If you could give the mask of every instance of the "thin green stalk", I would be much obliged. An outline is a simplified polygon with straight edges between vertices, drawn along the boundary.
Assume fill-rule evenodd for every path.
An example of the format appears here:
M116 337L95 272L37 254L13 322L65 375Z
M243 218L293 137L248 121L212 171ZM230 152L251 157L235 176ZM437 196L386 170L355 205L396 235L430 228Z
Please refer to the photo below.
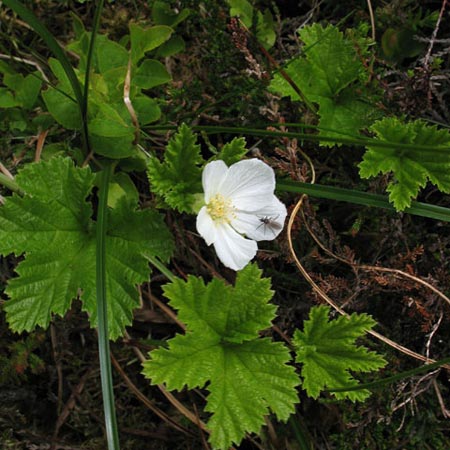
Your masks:
M89 155L90 149L87 126L87 117L83 108L84 99L80 84L71 64L64 51L44 24L35 16L33 12L23 5L20 1L14 0L3 0L3 3L9 7L25 21L44 41L49 49L50 49L61 64L71 84L80 113L82 140L85 153Z
M215 134L224 133L244 135L263 136L275 138L285 137L298 139L306 141L317 142L326 142L349 145L350 146L361 146L380 147L384 148L393 146L400 149L423 150L430 150L439 151L443 153L448 153L449 149L445 147L438 147L431 145L422 145L410 144L386 141L373 138L356 137L348 138L320 136L316 134L277 131L273 131L265 129L257 129L241 127L209 126L202 125L191 127L193 131L203 131L209 134ZM176 129L176 126L168 125L155 125L153 126L146 126L146 130L162 131ZM274 124L268 124L268 126L274 126Z
M165 275L168 280L172 282L174 282L176 278L172 273L159 259L155 257L147 256L147 258L150 262L153 265L164 275Z
M102 170L100 175L99 196L99 202L97 218L96 243L96 282L98 325L99 357L100 362L101 380L103 399L106 431L108 446L108 450L119 450L119 441L115 410L112 374L111 367L107 313L106 270L106 252L107 206L109 183L113 170L113 165L108 165Z
M328 389L327 392L343 392L359 390L366 389L371 389L383 387L387 384L389 384L424 372L428 372L432 370L440 367L446 364L450 363L450 357L448 357L432 363L423 365L417 368L406 371L396 375L372 382L363 384L360 384L356 386L345 388Z
M82 106L83 116L87 118L88 110L89 85L91 68L95 45L96 36L100 26L101 15L104 3L104 0L99 0L96 7L94 16L93 27L91 34L87 56L85 77L84 86L83 102Z
M10 190L17 193L18 194L22 196L23 192L15 181L5 175L1 173L0 174L0 184L4 186Z
M321 185L285 180L277 181L277 190L289 192L302 193L315 197L348 202L368 206L373 206L390 210L396 212L395 208L389 201L388 197L386 196L347 189ZM450 222L450 209L448 208L412 201L410 207L405 209L403 212L424 217Z

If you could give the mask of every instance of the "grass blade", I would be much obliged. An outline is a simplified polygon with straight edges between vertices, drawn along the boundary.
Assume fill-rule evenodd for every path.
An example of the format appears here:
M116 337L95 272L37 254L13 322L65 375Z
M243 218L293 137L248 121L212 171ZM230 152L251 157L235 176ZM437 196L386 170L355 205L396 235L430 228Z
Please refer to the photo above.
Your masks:
M277 190L289 192L302 193L315 197L348 202L368 206L373 206L390 210L395 213L397 212L386 196L347 189L321 185L285 180L277 181ZM412 201L411 206L402 212L443 221L450 222L450 209L448 208L428 204L415 201Z
M119 441L115 410L113 386L110 355L108 325L107 320L106 268L106 241L107 219L107 206L109 183L113 169L113 165L108 165L100 173L99 202L97 219L96 242L96 290L97 296L98 330L99 356L100 364L101 378L106 430L108 446L108 450L119 450Z

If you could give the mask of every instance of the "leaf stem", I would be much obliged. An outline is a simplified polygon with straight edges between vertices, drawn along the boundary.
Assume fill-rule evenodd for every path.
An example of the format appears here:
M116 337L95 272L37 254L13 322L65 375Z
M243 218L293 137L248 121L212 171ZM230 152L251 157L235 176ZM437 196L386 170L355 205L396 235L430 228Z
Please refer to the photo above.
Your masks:
M115 410L109 342L107 315L106 271L106 242L107 216L108 212L107 207L109 184L113 169L113 165L108 165L100 172L99 199L99 203L97 219L96 242L96 281L98 328L99 352L101 379L107 440L109 450L119 450L119 442Z
M428 372L432 370L440 367L450 362L450 357L448 357L429 364L425 364L421 366L389 377L376 381L346 388L327 389L327 392L343 392L382 387L387 384L389 384L424 372Z

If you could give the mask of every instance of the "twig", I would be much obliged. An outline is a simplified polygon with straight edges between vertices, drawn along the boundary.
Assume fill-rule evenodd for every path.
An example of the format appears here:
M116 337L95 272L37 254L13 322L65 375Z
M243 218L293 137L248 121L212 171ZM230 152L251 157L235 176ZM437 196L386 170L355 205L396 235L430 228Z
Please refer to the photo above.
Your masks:
M426 70L428 70L429 63L431 56L432 51L434 44L440 25L446 6L447 2L447 0L443 0L443 1L439 15L434 29L431 37L430 42L424 61L423 65Z
M371 2L371 0L367 0L367 4L369 12L371 25L371 37L374 42L376 38L375 20L374 15L374 14Z
M160 418L170 426L186 435L195 436L191 431L179 424L169 416L158 408L140 391L126 374L120 364L111 352L111 360L113 365L117 371L129 388L140 401L149 409L156 415Z

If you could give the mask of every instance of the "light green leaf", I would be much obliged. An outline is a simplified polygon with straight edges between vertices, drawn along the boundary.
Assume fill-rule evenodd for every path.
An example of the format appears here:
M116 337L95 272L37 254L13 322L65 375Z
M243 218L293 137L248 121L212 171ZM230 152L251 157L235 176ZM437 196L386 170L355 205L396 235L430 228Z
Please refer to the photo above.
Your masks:
M229 166L241 160L245 156L248 151L246 148L246 143L245 138L234 138L231 142L224 144L224 145L218 154L216 159L222 160Z
M139 95L134 98L132 103L138 118L140 125L145 125L149 123L157 121L161 116L161 110L156 100L151 98L144 95Z
M275 28L275 24L271 13L269 9L266 9L263 13L259 11L257 12L257 16L256 35L258 39L266 49L270 48L274 45L276 38Z
M137 86L143 89L147 89L164 84L168 82L172 79L170 75L163 64L156 60L146 59L137 69L136 73L132 79L132 82Z
M301 372L304 381L302 386L310 397L317 398L322 390L327 388L331 389L351 387L355 386L359 383L350 375L349 370L360 372L369 372L383 367L386 363L381 356L362 347L357 347L355 343L356 339L363 336L366 331L371 329L376 323L371 317L365 314L353 314L348 317L342 316L335 320L329 321L330 307L322 305L311 309L309 320L305 321L303 331L295 330L293 342L296 349L296 361L303 364ZM364 400L371 393L367 390L356 390L345 392L338 392L334 394L337 399Z
M109 137L120 137L129 136L133 137L134 132L133 128L123 124L123 121L117 121L109 119L103 118L95 118L89 122L89 131L93 134L100 136Z
M81 118L79 109L75 101L62 92L52 87L48 87L46 91L42 92L42 96L48 111L57 122L67 129L79 130L81 127Z
M368 74L357 51L364 53L366 48L356 50L353 41L345 37L336 27L329 25L325 28L318 24L304 27L300 31L300 37L304 44L304 54L291 60L286 66L285 71L297 86L308 101L319 105L320 127L320 135L334 137L357 136L360 130L369 126L380 114L373 104L371 94L361 81L367 80ZM290 96L292 100L297 101L301 100L298 94L286 80L279 74L275 74L270 85L270 89L284 96ZM365 43L367 48L368 43L360 39L357 44ZM322 145L333 145L333 143L325 143Z
M429 125L419 120L405 124L396 118L385 118L375 123L370 129L376 134L376 140L388 141L392 144L383 147L373 147L367 146L367 150L363 157L363 161L359 165L361 178L368 178L380 174L393 173L394 179L388 185L389 198L397 210L401 211L410 206L412 199L416 197L420 189L425 186L428 180L435 184L442 192L450 193L450 133L444 129L439 130L436 126ZM421 149L396 147L395 143L433 146L433 149Z
M75 168L69 159L55 158L45 162L27 165L16 177L16 181L26 194L22 197L15 194L6 198L5 204L0 210L0 252L4 255L25 253L25 258L16 269L18 276L9 281L6 293L10 298L4 306L9 324L14 331L28 331L37 326L47 327L53 314L63 315L69 308L72 300L79 296L83 303L83 310L87 312L92 326L96 326L95 259L95 224L92 220L92 207L85 200L93 188L94 174L87 168L83 169ZM151 210L137 211L135 204L119 201L115 209L111 210L106 246L107 289L108 299L108 318L111 338L115 339L122 334L125 326L131 323L133 309L140 304L136 285L147 280L149 271L146 254L167 259L172 247L170 235L159 215Z
M173 32L172 28L165 25L158 25L148 28L143 28L136 24L132 23L130 25L131 55L133 62L137 63L145 54L145 53L158 47L169 39Z
M298 400L295 388L299 381L292 367L288 366L289 352L281 343L274 343L269 338L258 338L259 331L268 327L275 314L275 307L267 303L271 299L270 280L261 278L261 272L256 265L248 265L238 273L235 286L227 286L222 280L214 279L206 286L201 279L190 276L187 282L178 279L164 288L165 295L170 299L170 305L179 310L179 317L187 326L186 336L179 335L169 341L168 348L160 348L151 352L151 359L144 363L144 375L152 380L153 384L165 382L168 388L180 390L185 386L202 388L209 381L207 388L210 393L205 410L213 414L207 425L211 430L210 441L215 449L228 449L233 443L238 444L246 433L258 432L264 423L264 417L270 410L276 414L279 420L287 420Z
M195 194L202 192L201 181L201 170L200 165L203 161L200 152L200 146L196 144L196 137L187 125L183 124L175 135L170 141L166 149L162 163L156 158L151 158L148 163L148 175L152 190L156 193L164 197L165 201L173 208L177 209L181 212L191 212L195 201Z
M253 16L253 7L248 0L226 0L230 7L230 16L232 17L236 16L239 17L246 27L249 28L252 26Z
M128 51L121 45L109 39L104 35L97 35L96 50L96 54L99 73L103 74L110 70L120 68L127 67L129 56Z

